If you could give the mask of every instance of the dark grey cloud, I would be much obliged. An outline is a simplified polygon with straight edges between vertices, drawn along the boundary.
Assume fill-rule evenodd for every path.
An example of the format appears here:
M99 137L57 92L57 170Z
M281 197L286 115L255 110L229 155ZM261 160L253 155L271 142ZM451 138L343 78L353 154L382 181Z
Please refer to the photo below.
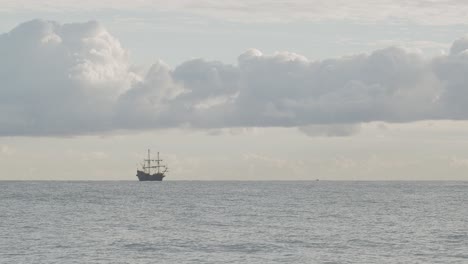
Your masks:
M236 65L198 59L188 61L173 69L159 60L143 73L130 65L127 52L114 37L96 22L62 25L51 21L34 20L20 25L11 31L0 36L0 135L73 135L121 130L137 130L174 127L212 128L273 126L298 127L306 134L340 136L354 133L359 123L375 121L407 122L431 119L468 119L468 109L465 103L468 98L467 76L468 70L468 37L455 40L449 54L429 59L418 53L395 47L375 51L371 53L313 62L298 54L286 52L267 55L253 49L241 54Z

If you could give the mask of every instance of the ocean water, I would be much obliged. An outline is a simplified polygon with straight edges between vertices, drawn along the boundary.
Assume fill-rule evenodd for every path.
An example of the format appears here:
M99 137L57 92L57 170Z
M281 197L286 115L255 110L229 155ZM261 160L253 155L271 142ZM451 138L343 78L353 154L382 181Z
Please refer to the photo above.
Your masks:
M468 263L468 182L208 182L136 182L0 182L0 263Z

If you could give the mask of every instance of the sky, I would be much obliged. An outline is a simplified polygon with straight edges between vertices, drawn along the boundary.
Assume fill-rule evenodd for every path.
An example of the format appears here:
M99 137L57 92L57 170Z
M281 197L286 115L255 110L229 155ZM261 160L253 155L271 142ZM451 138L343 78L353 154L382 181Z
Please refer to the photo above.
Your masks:
M115 1L0 0L0 180L136 180L135 173L148 148L159 151L170 169L168 180L468 180L468 19L468 2L455 0L307 1L189 1Z

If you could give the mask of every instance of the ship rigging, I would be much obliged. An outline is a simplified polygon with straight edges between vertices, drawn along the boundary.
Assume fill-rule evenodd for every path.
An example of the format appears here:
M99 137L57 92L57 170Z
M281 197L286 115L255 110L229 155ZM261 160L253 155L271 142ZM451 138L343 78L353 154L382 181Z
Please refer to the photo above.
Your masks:
M142 166L142 170L137 170L137 174L136 176L138 177L139 181L162 181L168 171L168 167L166 165L162 165L161 162L163 161L160 157L159 152L157 152L157 159L151 159L150 149L148 149L148 154L147 159L144 159L143 162ZM156 165L153 165L155 161ZM156 169L153 172L152 169Z

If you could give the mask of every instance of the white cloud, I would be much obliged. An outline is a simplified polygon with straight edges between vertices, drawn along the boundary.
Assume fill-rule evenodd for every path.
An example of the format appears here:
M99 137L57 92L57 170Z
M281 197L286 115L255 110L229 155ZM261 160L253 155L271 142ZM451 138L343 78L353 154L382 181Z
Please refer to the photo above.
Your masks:
M350 136L359 132L361 126L354 124L349 125L347 124L333 124L331 125L311 125L299 127L299 131L300 131L309 136L315 137L316 136L339 137Z
M128 64L127 52L123 49L118 41L96 22L91 22L80 24L67 24L61 25L54 22L38 20L34 20L20 25L11 31L0 36L0 77L2 81L0 91L0 133L17 135L26 134L70 134L87 131L100 130L108 126L113 114L112 103L120 94L129 88L135 77Z
M11 155L15 152L14 151L10 146L6 145L1 145L0 148L0 155L10 156Z
M40 11L55 12L80 11L84 12L88 11L112 9L121 11L144 12L148 11L181 14L187 16L200 16L224 20L240 22L288 22L301 20L306 21L342 20L372 23L380 22L395 23L414 23L432 25L445 25L468 24L465 18L468 11L468 2L460 0L440 0L436 1L418 0L336 0L321 1L317 0L285 0L275 1L259 0L255 1L241 0L226 0L222 1L204 0L175 0L171 1L153 0L103 0L99 1L83 0L45 0L41 1L31 0L0 0L0 12Z
M468 119L466 79L468 68L468 41L465 37L455 41L449 54L426 58L422 53L393 46L370 53L313 62L300 54L285 52L266 55L255 49L249 50L239 56L237 65L199 59L190 60L173 69L159 60L145 74L129 65L128 53L107 30L96 22L62 25L55 22L35 20L20 25L11 31L0 36L0 130L0 135L72 135L123 130L138 130L174 127L206 128L210 129L248 127L300 127L307 135L345 136L356 132L359 123L376 121L395 122L407 122L434 119Z
M449 159L449 165L450 167L463 168L467 168L468 166L468 159L464 158L462 158L454 156Z

